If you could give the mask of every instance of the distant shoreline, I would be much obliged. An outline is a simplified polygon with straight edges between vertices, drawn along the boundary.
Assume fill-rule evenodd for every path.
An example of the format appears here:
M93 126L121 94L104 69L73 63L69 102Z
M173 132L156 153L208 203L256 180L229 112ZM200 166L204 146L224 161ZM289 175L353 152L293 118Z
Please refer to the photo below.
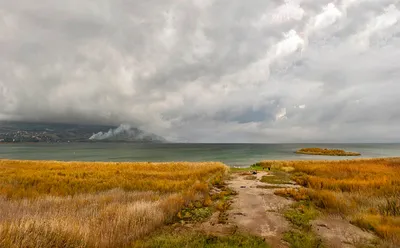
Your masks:
M36 143L32 144L26 143L0 144L0 157L11 159L24 159L70 161L155 161L161 162L176 161L219 161L233 167L235 166L246 167L261 160L322 160L326 159L333 160L340 160L358 158L367 158L400 157L400 145L350 146L341 145L329 146L315 144L313 147L339 148L348 151L361 152L361 157L335 156L321 156L296 154L295 151L303 147L308 147L305 145L291 145L235 144L190 144L168 143L159 144L149 143L120 143L98 142L94 143L78 142L72 142L70 143Z
M0 146L2 144L6 145L7 144L67 144L80 143L87 144L106 143L117 143L140 144L170 144L170 142L161 142L151 141L147 142L129 141L109 141L104 140L100 141L64 141L56 142L58 141L52 142L8 142L0 142Z

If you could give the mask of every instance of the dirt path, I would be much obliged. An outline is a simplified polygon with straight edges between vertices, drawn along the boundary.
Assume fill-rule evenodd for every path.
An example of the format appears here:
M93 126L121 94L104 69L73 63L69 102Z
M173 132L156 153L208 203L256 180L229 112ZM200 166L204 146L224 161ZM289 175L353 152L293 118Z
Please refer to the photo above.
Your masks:
M289 247L284 243L282 241L282 236L284 232L290 229L290 225L286 219L282 216L281 211L284 208L290 205L293 201L274 195L274 188L260 188L258 187L274 186L260 182L260 181L263 176L268 176L268 172L260 172L256 175L257 179L253 180L245 179L249 176L244 175L234 174L232 179L228 182L228 186L235 190L238 194L228 212L229 216L229 221L237 226L238 230L260 236L264 238L274 247ZM289 187L293 187L293 185L283 185Z
M339 216L335 216L323 216L311 222L313 230L316 234L320 236L329 247L336 248L355 248L361 244L367 245L366 244L372 245L371 241L376 240L376 236L369 232L364 231L361 229L351 224L346 220Z
M259 172L251 179L249 173L236 173L232 174L232 178L227 182L229 187L238 193L233 199L230 209L226 212L227 216L227 222L222 224L218 221L218 212L213 215L209 221L203 223L200 227L201 230L214 235L229 235L237 232L248 233L262 237L274 248L287 248L288 244L282 240L283 233L291 229L291 225L282 215L285 209L291 205L294 201L273 194L277 187L290 188L298 188L299 186L292 184L272 184L261 182L262 176L274 176L272 172ZM324 240L328 247L339 247L354 248L356 244L361 242L365 244L370 240L374 239L375 236L352 225L347 221L341 218L335 218L331 216L321 216L320 218L311 222L313 231Z

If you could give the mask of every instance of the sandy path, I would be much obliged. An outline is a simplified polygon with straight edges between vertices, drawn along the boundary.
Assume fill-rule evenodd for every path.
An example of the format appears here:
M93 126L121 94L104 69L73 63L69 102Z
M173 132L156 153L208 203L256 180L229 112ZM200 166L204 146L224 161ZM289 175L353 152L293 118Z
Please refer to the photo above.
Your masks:
M372 241L377 238L374 234L365 231L351 224L346 220L338 216L323 216L311 222L312 223L313 231L320 236L329 247L336 248L356 248L358 244L366 244L373 245Z
M254 180L245 179L249 176L238 173L232 174L232 178L227 181L228 187L234 190L238 193L232 200L232 204L227 213L228 218L226 223L222 224L218 222L218 211L213 215L210 220L201 224L200 230L213 235L230 235L238 231L244 233L248 233L262 237L274 248L287 248L288 244L282 240L283 233L293 228L282 214L285 208L289 207L294 201L274 194L275 188L259 188L256 186L267 186L292 188L294 187L298 188L301 186L290 184L271 184L260 182L262 177L272 175L272 173L264 172L258 172ZM347 220L330 216L323 216L311 222L312 226L314 232L323 239L325 244L333 248L355 248L355 243L362 243L367 244L376 237L374 235L350 224Z
M238 194L235 198L231 207L232 210L228 210L229 218L229 222L233 223L237 226L239 231L247 232L265 238L272 247L289 247L281 240L284 232L290 229L290 225L286 219L282 216L281 210L291 204L293 201L274 195L274 189L257 188L257 186L264 186L269 184L267 184L260 182L260 178L269 174L266 172L258 172L256 180L247 180L245 175L234 174L232 179L228 181L228 186L235 190ZM286 185L289 187L293 187L293 185Z

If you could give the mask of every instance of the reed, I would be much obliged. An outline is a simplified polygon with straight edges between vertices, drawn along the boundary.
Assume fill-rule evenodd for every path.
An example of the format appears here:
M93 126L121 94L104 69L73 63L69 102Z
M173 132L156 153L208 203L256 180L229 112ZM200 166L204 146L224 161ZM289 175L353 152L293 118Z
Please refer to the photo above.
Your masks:
M299 184L305 187L305 189L278 189L275 194L286 196L291 196L298 200L309 200L314 202L316 206L328 212L341 214L347 218L353 223L363 228L373 231L385 240L391 242L396 246L400 245L400 159L396 158L387 158L383 159L364 159L329 161L264 161L259 164L263 167L270 167L287 171L287 168L292 168L290 171L293 179Z
M206 203L209 199L209 190L212 185L221 183L228 169L225 165L218 163L104 163L78 162L23 161L0 160L0 235L0 247L128 247L132 245L138 240L173 219L180 210L192 202Z

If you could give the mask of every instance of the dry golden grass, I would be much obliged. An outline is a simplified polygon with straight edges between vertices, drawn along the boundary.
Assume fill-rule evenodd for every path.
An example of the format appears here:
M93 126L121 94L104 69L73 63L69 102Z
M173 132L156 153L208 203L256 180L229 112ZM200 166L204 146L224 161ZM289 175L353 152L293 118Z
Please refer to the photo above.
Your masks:
M115 163L69 162L41 161L22 161L0 160L0 194L9 198L34 198L43 195L65 196L83 193L91 193L98 192L115 188L121 188L128 191L137 190L145 191L148 190L164 192L175 192L186 189L191 186L197 181L205 181L214 173L217 175L225 165L217 163Z
M316 155L335 156L359 156L362 154L354 152L349 152L339 149L335 149L317 148L303 148L298 150L297 149L296 153L301 154Z
M400 245L400 159L396 158L388 158L386 159L363 159L332 161L265 161L260 163L263 167L284 168L295 168L292 172L293 178L296 182L307 188L302 190L292 189L280 189L275 193L284 196L291 196L298 200L310 199L319 207L327 211L341 214L345 216L353 223L363 228L373 231L387 241L391 242L395 245Z
M19 161L1 160L0 168L0 247L129 247L138 239L149 233L173 218L184 207L195 201L205 203L210 202L209 193L210 185L221 183L228 169L224 164L216 163L98 163L35 161Z

